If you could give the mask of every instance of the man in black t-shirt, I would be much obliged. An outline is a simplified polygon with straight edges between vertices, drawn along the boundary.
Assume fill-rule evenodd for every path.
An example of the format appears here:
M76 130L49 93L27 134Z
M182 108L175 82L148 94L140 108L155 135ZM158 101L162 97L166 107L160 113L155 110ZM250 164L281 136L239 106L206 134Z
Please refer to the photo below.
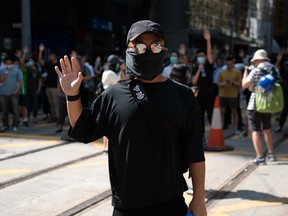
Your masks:
M55 68L55 66L59 66L57 54L54 52L50 52L47 63L43 60L43 55L45 48L44 44L39 44L38 62L44 69L47 73L46 82L45 81L46 87L46 94L49 102L51 113L51 118L48 122L54 122L58 120L59 116L59 108L57 87L58 79L54 72Z
M217 90L213 82L213 72L214 74L213 58L211 44L211 37L210 33L206 28L203 35L206 42L206 50L201 48L197 50L197 61L193 69L192 74L192 85L198 86L199 92L197 98L200 107L202 124L202 129L203 135L205 132L205 113L207 113L207 118L209 123L211 124L215 97L217 94ZM202 140L205 142L205 139ZM207 143L202 143L205 144Z
M93 102L91 109L82 108L79 93L79 87L83 78L80 72L78 72L76 62L73 57L70 62L67 56L60 60L62 72L56 66L56 70L63 90L67 96L67 106L71 127L69 131L70 136L82 142L87 143L105 136L109 137L109 148L108 152L110 177L112 193L112 204L114 208L113 216L157 216L161 215L170 216L185 216L188 211L200 216L206 216L204 183L205 179L205 160L203 151L200 112L195 98L190 88L175 82L161 75L163 62L167 50L164 37L160 25L149 20L143 20L132 24L127 36L127 43L126 58L127 72L134 74L137 79L122 81L109 87ZM183 192L188 189L182 173L187 171L187 166L192 178L194 192L192 201L187 208L183 196Z

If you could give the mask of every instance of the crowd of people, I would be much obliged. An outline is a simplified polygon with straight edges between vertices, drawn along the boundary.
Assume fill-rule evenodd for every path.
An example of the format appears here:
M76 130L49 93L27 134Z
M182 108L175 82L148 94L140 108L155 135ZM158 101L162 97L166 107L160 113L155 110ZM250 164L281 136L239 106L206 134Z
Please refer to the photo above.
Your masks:
M206 120L211 124L214 103L216 96L219 96L221 112L223 130L228 130L230 123L235 134L246 136L251 132L253 144L256 152L256 157L251 161L257 164L261 163L265 163L265 155L263 155L262 147L261 134L263 132L268 151L267 158L270 160L276 160L273 150L273 142L270 129L271 127L271 119L272 113L260 113L256 111L255 102L255 90L260 78L266 75L260 71L275 69L277 82L281 85L283 92L284 107L277 118L278 122L278 126L274 128L274 132L281 132L286 121L288 98L287 92L288 74L288 57L285 51L267 54L266 50L261 49L257 50L253 53L246 54L243 48L240 48L237 53L233 53L229 52L229 46L225 45L223 51L219 52L217 48L212 48L211 37L208 30L204 30L203 37L206 41L206 47L198 49L195 56L187 56L187 52L183 52L183 44L179 50L173 50L170 55L170 62L163 70L163 75L189 86L193 89L197 88L197 100L200 107L202 123L202 132L205 132L204 126ZM241 108L248 110L243 117ZM203 146L207 142L203 134ZM241 105L241 98L245 99L245 103Z
M260 136L263 131L268 150L267 159L276 160L273 150L273 142L270 130L272 113L258 114L255 105L255 89L260 78L264 76L262 68L274 68L278 74L278 80L283 88L285 105L279 118L279 125L274 132L280 132L283 128L288 111L287 86L288 61L284 51L268 57L266 50L260 49L248 56L242 48L236 54L230 53L229 46L225 45L223 51L219 51L216 46L212 47L210 31L204 29L203 38L206 42L206 47L199 47L192 56L184 44L180 44L178 49L170 50L166 47L165 38L160 25L148 20L142 20L132 25L127 36L127 48L123 56L112 54L105 58L96 56L94 63L89 55L80 55L74 50L62 59L54 52L49 52L47 58L45 45L40 43L37 54L31 54L27 48L17 51L12 55L1 52L0 83L0 97L3 125L1 132L9 130L17 131L20 124L28 128L31 122L37 123L39 112L44 114L48 122L56 122L58 127L55 133L63 133L66 115L69 117L70 125L68 133L72 138L85 143L103 137L109 158L109 167L113 197L114 215L136 215L143 210L155 213L165 211L169 215L177 215L172 212L194 212L198 215L206 215L204 182L205 170L203 147L206 143L204 134L206 120L211 123L215 98L219 95L223 128L227 129L230 123L235 134L248 134L248 125L252 135L252 140L257 155L253 161L255 164L265 163ZM184 203L182 192L186 188L183 179L183 169L191 173L194 192L193 199L188 207ZM248 119L241 117L240 99L246 97ZM146 188L138 187L139 183L146 184ZM13 116L11 125L9 120L10 112ZM148 177L153 175L153 181Z
M59 134L64 133L65 120L67 116L66 99L61 87L60 88L58 77L55 71L55 66L59 66L59 57L56 52L51 51L50 49L46 48L44 44L40 44L36 52L31 53L27 47L20 49L14 52L1 52L0 79L0 109L2 113L2 126L0 129L1 133L9 130L18 131L20 126L29 127L30 123L36 124L41 119L50 123L55 122L58 126L54 133ZM125 77L125 64L121 56L112 54L107 57L103 57L97 56L94 63L88 54L80 55L73 49L70 55L76 58L80 69L84 78L81 87L81 100L84 107L88 107L99 94L111 84L115 83L121 78ZM9 117L12 113L12 123Z
M252 91L242 87L242 77L246 67L254 66L250 60L253 53L247 55L242 47L237 53L231 53L227 44L220 51L215 44L212 48L211 37L209 30L204 30L202 39L206 41L206 47L199 47L195 53L191 54L184 44L180 44L178 49L168 51L163 62L163 76L191 87L197 94L197 98L200 108L203 134L205 130L205 121L211 124L215 97L219 96L221 108L222 125L224 130L231 124L235 134L242 134L246 137L249 132L247 119L242 117L240 104L241 98L245 97L247 106ZM54 133L63 133L65 122L67 116L65 95L60 87L58 78L55 72L55 66L60 66L58 55L40 43L37 52L32 53L26 48L18 50L11 55L5 52L1 52L0 81L0 96L2 116L2 123L1 132L8 130L18 131L20 125L27 127L32 123L37 123L40 113L44 114L43 118L50 122L56 122L58 126ZM80 88L82 107L89 107L95 99L109 86L125 78L126 62L122 59L126 56L113 54L103 57L97 56L94 62L88 54L80 55L73 49L69 55L76 58L83 76L83 81ZM278 70L282 78L282 88L287 89L288 60L285 52L280 51L279 53L272 55L269 60ZM279 125L275 128L275 132L281 132L288 113L287 94L284 90L285 106L279 117ZM13 114L12 123L9 123L9 113ZM105 147L109 141L104 138ZM203 136L203 144L206 144L205 136Z

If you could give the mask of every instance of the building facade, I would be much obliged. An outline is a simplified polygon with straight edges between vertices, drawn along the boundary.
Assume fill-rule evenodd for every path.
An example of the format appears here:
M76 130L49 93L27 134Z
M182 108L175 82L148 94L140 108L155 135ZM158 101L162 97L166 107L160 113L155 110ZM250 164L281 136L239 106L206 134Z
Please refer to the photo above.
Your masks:
M277 43L283 48L288 48L288 36L287 38L288 32L288 18L287 14L288 8L288 4L287 0L275 0L274 20L274 29L273 34L274 32L274 37Z
M70 0L58 1L54 0L44 1L30 0L31 40L31 50L36 49L40 43L44 43L48 49L58 52L60 55L69 54L71 50L76 50L81 54L87 53L93 56L98 55L106 55L116 51L123 52L126 46L126 37L128 29L133 22L143 19L151 19L162 24L165 33L167 44L170 49L176 49L182 42L192 49L206 45L203 39L203 29L207 28L211 32L213 44L221 47L225 44L230 46L231 52L243 46L247 51L262 47L270 51L272 46L273 32L275 32L277 40L287 44L287 25L285 12L287 7L286 0L244 0L240 1L232 0L139 0L90 0L76 1ZM13 0L1 5L0 10L0 50L14 50L23 46L21 39L23 27L21 17L21 0Z
M201 30L206 28L210 30L215 43L219 45L222 44L226 44L230 45L231 52L238 47L246 47L246 49L253 49L253 47L263 47L269 51L270 49L273 37L273 0L266 1L256 0L245 0L241 1L231 0L189 0L189 6L191 14L189 21L189 25L191 37L191 41L199 39L193 35L201 35Z

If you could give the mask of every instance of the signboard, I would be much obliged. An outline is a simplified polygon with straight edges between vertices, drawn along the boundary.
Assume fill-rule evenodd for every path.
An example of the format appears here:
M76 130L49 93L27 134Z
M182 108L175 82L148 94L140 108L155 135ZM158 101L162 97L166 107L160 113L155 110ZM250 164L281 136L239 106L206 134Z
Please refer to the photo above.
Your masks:
M91 27L94 29L102 31L112 32L113 28L113 25L111 21L104 20L98 19L92 19L91 22Z

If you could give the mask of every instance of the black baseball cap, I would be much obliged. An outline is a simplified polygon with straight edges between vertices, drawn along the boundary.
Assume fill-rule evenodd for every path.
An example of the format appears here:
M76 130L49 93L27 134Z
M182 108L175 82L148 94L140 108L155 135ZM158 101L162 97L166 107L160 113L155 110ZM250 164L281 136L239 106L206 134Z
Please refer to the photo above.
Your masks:
M150 20L142 20L132 24L132 25L127 35L127 43L128 45L129 41L132 41L140 35L146 32L152 32L158 35L165 40L161 25L160 27L160 24L154 22Z

